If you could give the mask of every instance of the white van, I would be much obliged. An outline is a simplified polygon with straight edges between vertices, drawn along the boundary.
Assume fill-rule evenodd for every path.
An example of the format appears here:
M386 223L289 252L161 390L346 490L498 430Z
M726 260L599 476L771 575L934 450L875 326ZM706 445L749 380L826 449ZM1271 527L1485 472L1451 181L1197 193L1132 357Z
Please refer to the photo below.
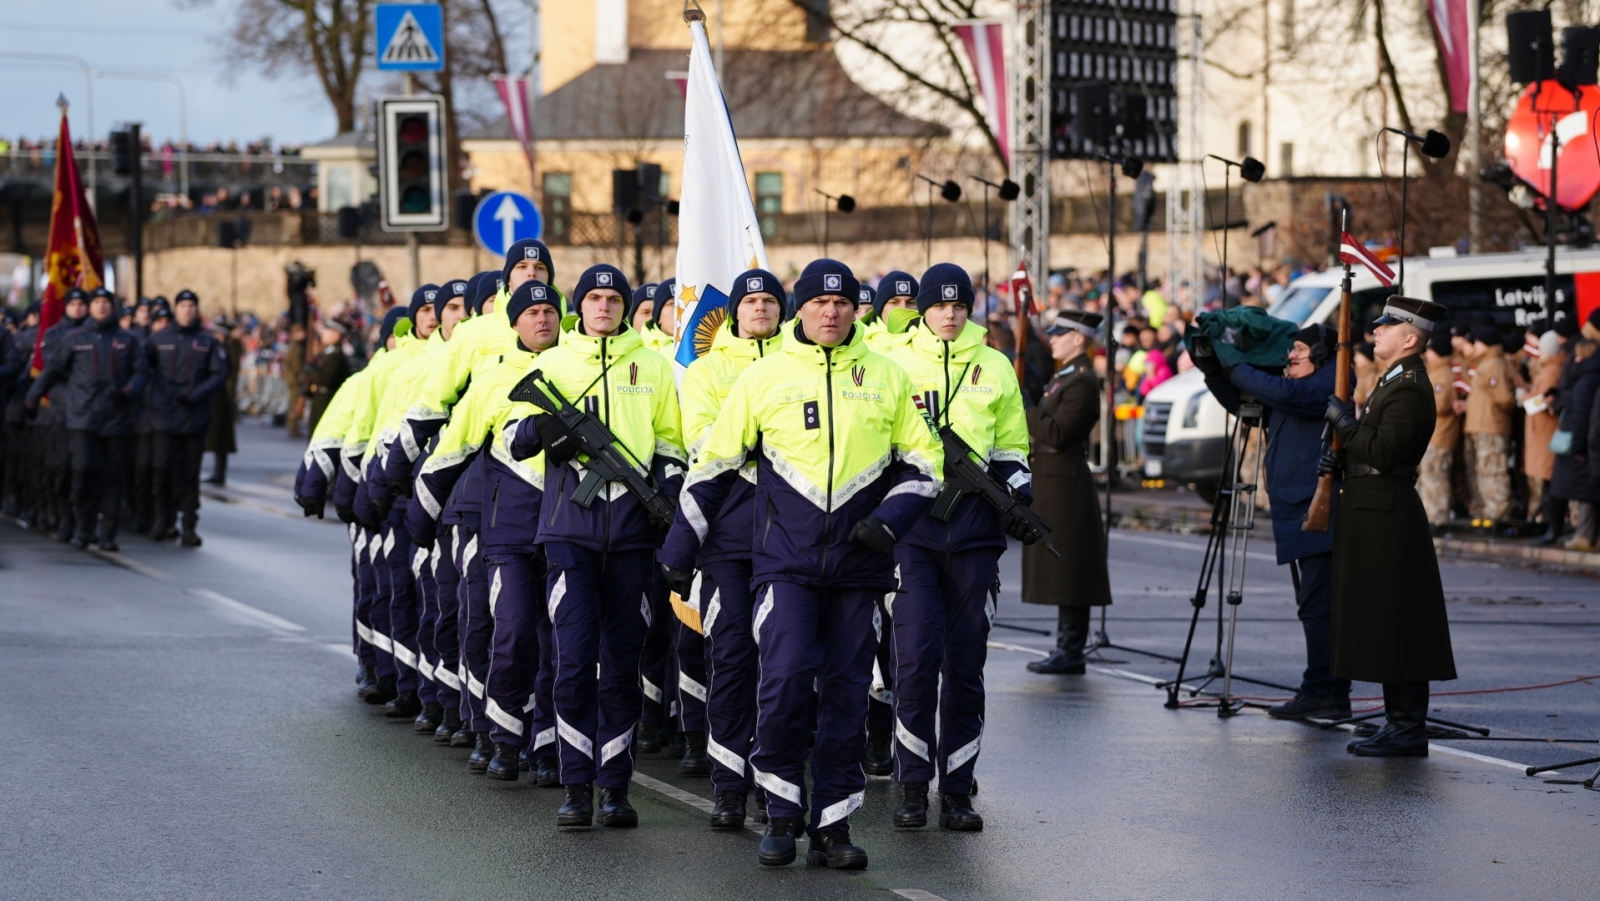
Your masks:
M1430 257L1406 259L1404 294L1442 303L1456 316L1489 312L1505 330L1543 316L1546 251L1542 250L1440 258ZM1194 484L1208 497L1220 479L1227 424L1224 410L1206 388L1201 372L1191 369L1154 388L1145 401L1144 438L1145 477ZM1343 271L1342 266L1295 279L1268 313L1300 324L1336 322ZM1557 249L1556 315L1577 317L1600 305L1600 250ZM1365 267L1354 266L1352 285L1352 321L1359 336L1362 325L1378 316L1384 298L1400 288L1383 288Z

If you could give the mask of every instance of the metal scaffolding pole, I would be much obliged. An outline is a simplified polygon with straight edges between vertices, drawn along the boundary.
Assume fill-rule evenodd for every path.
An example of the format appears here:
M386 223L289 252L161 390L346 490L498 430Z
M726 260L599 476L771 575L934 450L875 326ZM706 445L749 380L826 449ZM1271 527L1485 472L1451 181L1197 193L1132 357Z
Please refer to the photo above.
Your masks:
M1167 192L1166 224L1167 228L1168 281L1167 290L1169 302L1176 302L1180 285L1190 285L1190 304L1203 302L1205 269L1203 240L1205 233L1206 200L1201 170L1203 156L1203 80L1202 76L1203 34L1200 0L1189 0L1187 12L1180 12L1179 28L1183 43L1179 53L1177 163L1173 165Z
M1050 197L1049 176L1050 140L1049 53L1050 37L1048 0L1017 0L1011 34L1012 56L1010 95L1012 104L1012 177L1021 187L1020 196L1011 206L1011 235L1019 257L1035 280L1048 278Z

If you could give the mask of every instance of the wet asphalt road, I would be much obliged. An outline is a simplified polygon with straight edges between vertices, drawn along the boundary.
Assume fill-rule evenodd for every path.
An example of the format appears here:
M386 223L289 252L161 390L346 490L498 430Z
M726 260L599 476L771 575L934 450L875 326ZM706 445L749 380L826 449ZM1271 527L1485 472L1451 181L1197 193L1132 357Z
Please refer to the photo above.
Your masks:
M857 840L873 857L861 874L757 867L754 833L712 834L699 810L650 786L635 787L641 829L560 835L552 826L560 792L467 775L464 751L439 748L354 698L349 640L348 546L338 525L294 519L271 490L292 454L244 433L246 453L234 471L244 504L206 503L198 552L126 538L120 562L77 551L0 523L0 898L653 898L943 898L948 899L1159 898L1592 898L1600 864L1600 794L1527 777L1512 765L1600 755L1597 745L1448 741L1425 760L1363 761L1343 752L1348 734L1269 720L1255 710L1221 722L1212 710L1164 710L1161 694L1137 677L1170 677L1174 665L1114 650L1086 677L1039 677L1021 668L1049 638L997 628L986 677L990 700L977 803L989 826L980 835L891 829L892 785L871 779L866 806L852 818ZM1438 691L1480 691L1600 675L1600 579L1447 561L1444 570L1461 679ZM1115 597L1108 628L1116 642L1172 654L1181 649L1202 541L1169 535L1117 532L1112 544ZM1490 727L1494 736L1600 738L1600 685L1589 681L1555 688L1435 697L1438 716ZM1249 567L1236 644L1237 673L1293 683L1302 652L1286 575L1259 545ZM1048 629L1053 611L1016 602L1016 553L1003 558L1001 624ZM677 777L674 760L641 758L640 774L705 799L709 780ZM1204 611L1194 663L1202 671L1216 642L1213 608ZM1455 756L1444 745L1493 759ZM1253 698L1280 694L1252 685Z

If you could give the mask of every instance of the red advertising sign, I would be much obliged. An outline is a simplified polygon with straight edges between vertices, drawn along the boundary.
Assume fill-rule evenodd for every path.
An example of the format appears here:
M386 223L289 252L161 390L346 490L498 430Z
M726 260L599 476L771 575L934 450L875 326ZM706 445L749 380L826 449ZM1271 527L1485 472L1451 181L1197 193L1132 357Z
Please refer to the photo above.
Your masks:
M1570 91L1553 80L1531 84L1521 97L1508 123L1505 141L1505 155L1512 172L1545 197L1550 196L1550 172L1554 161L1559 182L1557 197L1560 208L1571 211L1585 207L1600 189L1600 147L1596 144L1595 115L1600 109L1600 86L1585 85ZM1553 153L1559 143L1559 157Z

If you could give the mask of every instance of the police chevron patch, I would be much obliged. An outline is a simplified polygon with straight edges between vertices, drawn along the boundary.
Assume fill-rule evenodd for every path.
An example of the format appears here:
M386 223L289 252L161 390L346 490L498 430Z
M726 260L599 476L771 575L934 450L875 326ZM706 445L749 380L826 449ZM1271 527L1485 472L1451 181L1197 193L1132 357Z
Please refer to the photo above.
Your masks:
M854 383L857 387L863 386L866 370L864 366L853 366L851 370L851 376Z

